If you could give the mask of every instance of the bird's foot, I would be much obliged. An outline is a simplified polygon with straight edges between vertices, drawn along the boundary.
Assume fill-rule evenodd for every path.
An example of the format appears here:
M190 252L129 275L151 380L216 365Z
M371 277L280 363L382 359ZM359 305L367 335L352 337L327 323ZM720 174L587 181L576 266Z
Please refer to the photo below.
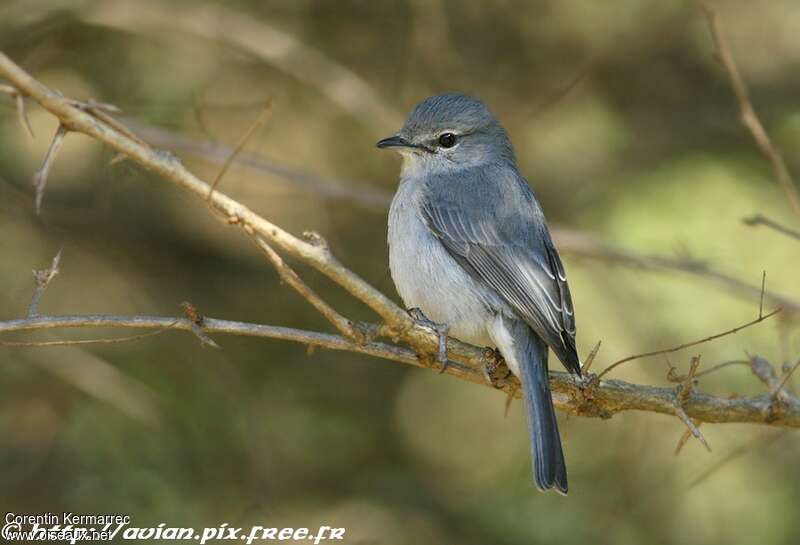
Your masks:
M512 374L506 365L503 357L497 348L487 348L484 352L486 360L483 370L484 377L491 386L497 389L502 389L505 385L508 378Z
M425 327L433 331L438 337L439 342L438 347L437 360L441 366L439 372L444 373L449 364L447 356L447 340L450 327L446 324L434 322L427 318L419 307L415 307L408 310L409 315L416 321L418 325Z

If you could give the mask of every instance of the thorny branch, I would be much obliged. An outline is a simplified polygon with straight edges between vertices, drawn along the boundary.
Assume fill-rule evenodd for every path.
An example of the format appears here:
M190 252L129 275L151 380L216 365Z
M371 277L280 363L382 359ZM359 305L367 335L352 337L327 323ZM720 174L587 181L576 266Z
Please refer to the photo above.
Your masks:
M560 409L574 415L607 418L618 412L635 410L674 415L676 403L679 399L675 388L638 385L615 379L599 381L587 388L565 372L550 372L555 405ZM205 334L226 334L284 340L332 350L360 353L405 364L438 370L440 366L434 358L419 357L413 350L374 340L363 344L348 340L339 335L288 328L204 317L202 326ZM691 390L681 405L687 415L698 422L719 423L739 422L769 424L774 426L800 428L800 401L789 397L778 413L774 411L775 402L768 393L748 398L722 398ZM52 315L0 322L0 333L79 328L125 328L191 332L193 322L187 317L88 315ZM463 362L451 361L445 373L479 385L487 386L480 363L467 360ZM513 397L520 398L518 382L514 382Z
M210 192L211 186L188 170L171 154L151 147L119 127L119 122L109 122L92 108L65 98L34 79L6 56L0 52L0 73L19 93L31 98L57 117L62 125L101 141L130 160L159 175L165 180L207 202L214 211L255 239L286 280L319 309L323 308L321 300L306 291L304 284L274 258L280 250L320 271L368 306L380 317L382 323L368 325L369 335L352 340L338 335L201 317L197 312L182 318L137 316L36 316L23 319L0 322L0 332L83 327L143 328L193 331L197 336L224 333L282 339L325 348L360 353L422 367L439 367L435 359L419 356L436 352L439 344L437 335L414 322L405 311L338 261L320 236L312 234L303 239L294 236L219 191ZM564 373L550 373L556 406L572 414L607 418L620 411L633 410L650 411L673 416L677 413L698 422L748 422L800 428L800 401L787 395L780 403L771 395L726 399L691 390L679 395L675 388L655 387L593 377L583 381ZM484 371L490 364L502 367L487 350L450 339L446 373L485 386ZM501 388L508 394L519 397L519 382L512 376ZM346 318L331 312L327 317L347 334ZM409 345L411 349L372 340L373 334Z

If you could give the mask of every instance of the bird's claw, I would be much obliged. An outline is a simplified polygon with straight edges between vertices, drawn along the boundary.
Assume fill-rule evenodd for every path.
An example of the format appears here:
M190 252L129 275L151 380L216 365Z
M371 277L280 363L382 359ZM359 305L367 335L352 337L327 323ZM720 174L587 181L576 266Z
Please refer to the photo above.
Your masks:
M449 326L445 324L433 322L425 316L421 309L415 307L408 310L409 315L420 325L432 330L438 337L438 347L437 360L441 366L438 373L444 373L450 363L447 357L447 341L449 330Z

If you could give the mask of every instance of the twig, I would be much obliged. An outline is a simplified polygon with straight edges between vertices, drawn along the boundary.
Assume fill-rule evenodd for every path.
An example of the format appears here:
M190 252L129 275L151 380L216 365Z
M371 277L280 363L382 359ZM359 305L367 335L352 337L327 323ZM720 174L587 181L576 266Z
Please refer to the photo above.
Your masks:
M232 163L243 149L252 136L264 125L270 116L272 105L272 101L267 99L259 115L239 140L237 144L230 154L224 162L221 169L212 183L206 200L209 200L217 186L228 170Z
M742 219L743 223L749 226L757 226L762 225L770 228L778 232L800 241L800 232L791 229L778 223L775 221L761 214L757 214Z
M779 313L782 309L778 308L765 315L760 315L755 319L742 325L733 328L704 338L679 345L674 347L635 355L626 357L611 364L598 375L599 378L605 375L618 366L634 360L661 354L667 354L672 353L694 346L715 340L725 336L737 333L739 331L757 324Z
M41 168L35 173L32 182L36 191L35 198L35 206L37 215L41 212L41 205L50 170L58 152L68 131L64 124L60 123L56 133L51 143Z
M749 130L759 150L769 161L779 185L788 199L795 213L800 214L800 196L780 153L774 145L755 112L750 99L748 90L734 60L730 47L721 30L716 12L705 3L701 3L716 50L716 57L726 71L739 106L742 124Z
M29 306L28 317L33 317L38 315L38 305L48 285L59 272L59 266L63 248L61 248L54 257L49 268L40 270L32 270L36 285L34 293L31 302Z
M695 378L708 375L717 371L723 368L734 365L749 365L751 362L744 360L732 360L717 364L703 371L696 374Z

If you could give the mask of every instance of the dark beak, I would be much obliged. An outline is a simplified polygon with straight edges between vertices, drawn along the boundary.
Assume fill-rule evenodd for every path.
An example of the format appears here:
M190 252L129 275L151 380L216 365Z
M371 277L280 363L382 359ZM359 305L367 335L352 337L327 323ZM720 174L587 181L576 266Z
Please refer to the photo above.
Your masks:
M408 148L416 146L398 134L390 137L382 139L376 143L376 147L379 148L406 147Z

